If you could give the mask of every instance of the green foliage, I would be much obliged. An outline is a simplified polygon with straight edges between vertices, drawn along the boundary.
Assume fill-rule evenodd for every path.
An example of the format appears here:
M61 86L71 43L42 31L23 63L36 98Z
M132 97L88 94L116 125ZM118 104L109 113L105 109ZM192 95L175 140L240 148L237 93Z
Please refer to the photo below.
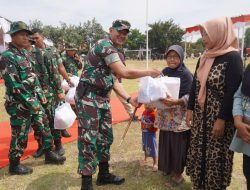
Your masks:
M182 40L182 36L184 33L184 32L179 26L174 23L172 19L171 19L167 21L159 21L152 24L148 24L151 29L149 31L149 47L155 51L159 53L164 53L167 47L174 44L180 44Z
M29 28L31 29L35 28L42 29L43 27L43 23L40 21L36 19L32 21L29 21Z
M80 48L80 47L86 51L88 51L89 47L99 39L104 38L107 34L103 29L101 25L94 18L91 20L89 20L82 24L77 25L68 25L62 21L58 27L49 25L45 25L39 20L30 21L30 28L38 28L43 30L45 36L50 39L56 44L69 44L72 46ZM184 31L170 19L171 20L165 21L159 21L155 23L149 25L151 29L149 31L149 48L153 49L153 52L164 53L165 49L169 46L173 44L180 44L181 42ZM142 48L146 48L146 36L137 29L132 29L129 35L128 41L124 47L128 49L133 50Z
M92 44L96 42L98 40L107 36L107 34L103 29L101 25L102 24L97 23L96 19L94 17L90 22L88 19L88 21L84 23L82 28L85 29L81 32L85 32L85 36L84 40L88 42L88 44Z
M187 47L186 52L187 50L187 56L191 56L192 52L194 55L194 56L198 57L200 52L201 54L204 50L204 46L202 38L199 38L195 43L191 43L185 42L187 43ZM184 48L184 45L183 46Z
M60 26L56 27L50 25L46 25L44 26L42 22L38 20L30 21L30 25L28 26L32 29L33 28L38 28L43 30L44 36L51 40L56 44L65 44L66 46L70 45L81 49L84 51L88 50L90 45L97 41L97 40L105 37L106 33L103 29L101 25L97 22L95 18L91 19L93 20L89 20L84 23L80 23L78 26L74 25L68 25L64 22L60 22Z
M129 49L130 50L136 50L141 48L145 48L146 40L146 36L143 34L137 29L132 29L129 34L127 43L125 47Z
M247 28L245 32L245 47L246 47L250 48L250 28Z

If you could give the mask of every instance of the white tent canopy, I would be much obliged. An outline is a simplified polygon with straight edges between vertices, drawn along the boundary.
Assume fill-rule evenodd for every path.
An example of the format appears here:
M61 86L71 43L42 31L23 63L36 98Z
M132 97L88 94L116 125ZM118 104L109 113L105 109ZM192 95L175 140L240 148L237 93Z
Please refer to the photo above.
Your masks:
M11 40L10 35L6 34L7 30L8 32L10 28L10 22L8 21L4 18L0 17L0 52L4 51L6 47L6 46Z

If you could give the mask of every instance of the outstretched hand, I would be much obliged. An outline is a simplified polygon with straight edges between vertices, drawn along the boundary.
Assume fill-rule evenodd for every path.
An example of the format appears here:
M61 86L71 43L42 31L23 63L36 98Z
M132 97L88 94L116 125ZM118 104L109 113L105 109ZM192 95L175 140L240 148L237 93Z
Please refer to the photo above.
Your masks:
M152 77L158 77L161 73L162 72L157 69L152 68L154 69L149 69L150 75Z
M129 102L132 106L140 108L138 107L141 107L142 104L138 102L138 97L132 97Z

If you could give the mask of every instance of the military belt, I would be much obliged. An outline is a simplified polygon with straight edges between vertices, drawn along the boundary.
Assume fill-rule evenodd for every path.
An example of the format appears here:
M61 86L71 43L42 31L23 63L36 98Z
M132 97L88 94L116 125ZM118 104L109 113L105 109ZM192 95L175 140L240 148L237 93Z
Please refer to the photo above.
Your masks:
M77 94L79 98L83 98L81 97L89 95L91 93L92 93L105 98L108 98L108 95L110 91L110 89L108 90L101 89L91 85L85 83L81 81L80 81L77 87Z

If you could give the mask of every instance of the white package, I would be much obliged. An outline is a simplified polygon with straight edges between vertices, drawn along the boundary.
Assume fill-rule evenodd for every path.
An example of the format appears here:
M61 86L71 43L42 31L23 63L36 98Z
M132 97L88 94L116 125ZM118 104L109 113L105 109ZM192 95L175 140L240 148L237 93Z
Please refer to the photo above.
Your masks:
M70 127L71 127L74 122L76 118L76 115L72 109L69 103L65 102L66 103L59 104L57 108L55 110L54 127L56 129L62 129L60 130L66 129Z
M163 103L159 102L160 99L164 99L168 96L172 97L174 99L178 99L179 97L180 83L180 78L174 77L164 77L156 78L148 77L144 77L140 79L139 88L138 102L143 103L153 103L158 102L158 104L162 104Z
M76 90L76 87L71 87L68 91L65 97L65 101L69 103L70 104L75 105L75 101L74 98Z
M79 78L80 79L78 76L72 75L73 76L69 77L72 82L74 83L75 87L77 87L79 82ZM64 79L61 84L63 90L67 91L71 88L70 87L67 81Z

